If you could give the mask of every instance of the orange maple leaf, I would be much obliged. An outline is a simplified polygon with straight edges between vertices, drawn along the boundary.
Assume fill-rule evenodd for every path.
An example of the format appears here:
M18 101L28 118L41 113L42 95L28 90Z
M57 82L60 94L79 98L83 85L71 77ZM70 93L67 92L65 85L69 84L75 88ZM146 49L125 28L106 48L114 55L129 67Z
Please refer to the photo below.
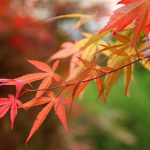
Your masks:
M22 105L24 107L30 108L31 107L44 104L47 103L46 105L38 114L31 129L30 133L26 141L26 143L29 141L32 136L42 124L50 112L53 107L54 107L55 112L57 116L63 125L66 130L68 130L67 124L66 113L66 108L65 110L66 106L70 103L68 103L68 99L63 98L59 96L60 97L55 97L54 93L50 92L48 93L48 97L42 97L38 99L34 99Z
M57 82L61 83L60 82L62 81L60 75L56 73L55 72L58 66L59 62L60 61L56 61L53 65L52 68L45 63L38 61L32 60L28 60L28 62L35 66L37 68L43 72L38 73L28 74L18 78L16 78L16 80L20 80L24 82L24 83L28 83L28 84L33 82L36 81L40 80L44 79L43 80L38 88L37 92L35 97L41 97L44 93L47 88L51 85L53 79Z

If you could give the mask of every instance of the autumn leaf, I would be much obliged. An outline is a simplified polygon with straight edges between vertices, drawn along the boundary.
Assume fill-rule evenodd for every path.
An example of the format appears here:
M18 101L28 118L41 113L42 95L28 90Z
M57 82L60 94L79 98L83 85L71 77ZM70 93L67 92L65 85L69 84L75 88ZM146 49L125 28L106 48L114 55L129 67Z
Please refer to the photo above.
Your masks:
M38 73L28 74L18 78L16 78L16 80L20 80L26 83L31 83L35 81L42 80L43 78L43 80L39 86L37 90L36 96L34 97L38 98L36 97L41 97L51 84L53 79L57 82L59 82L59 84L62 80L59 74L55 73L56 70L58 66L59 62L60 61L56 61L53 65L52 68L45 63L38 61L32 60L28 60L28 62L35 66L38 69L42 71L43 72Z
M35 132L42 124L46 118L53 106L53 103L51 102L49 103L41 110L37 116L37 117L33 125L29 135L26 141L26 144Z
M54 59L66 58L72 56L76 51L77 53L78 49L75 45L75 44L70 42L66 42L62 44L60 50L50 57L49 60L50 61Z
M143 57L143 52L140 52L142 51L136 49L135 47L131 48L131 44L130 40L126 36L117 34L113 35L116 39L117 40L116 45L108 45L110 46L104 45L100 45L101 47L105 47L95 53L96 55L100 53L105 53L108 58L108 67L109 67L114 69L111 71L111 69L109 74L109 68L108 69L108 76L106 72L106 76L104 86L106 89L106 95L107 97L109 93L114 84L117 80L121 74L122 70L125 70L125 74L124 72L125 78L125 95L129 95L129 89L133 74L133 64L130 63L135 60L140 58L138 57ZM122 66L127 65L124 67ZM116 71L113 72L113 71L114 70ZM107 52L108 51L110 52Z
M106 102L105 96L104 93L104 86L102 80L101 81L100 76L106 74L111 71L113 70L109 67L104 67L106 66L102 67L98 66L95 61L92 61L90 62L82 58L78 57L78 58L82 63L86 69L86 70L82 72L80 76L79 81L77 81L73 89L72 96L72 102L73 100L76 96L80 96L79 95L87 86L91 80L94 80L91 78L95 78L96 80L96 82L99 94L97 100L100 98L101 95L103 101Z
M150 25L149 21L150 15L150 1L148 0L123 0L118 3L126 5L120 8L115 11L114 12L106 26L101 30L99 31L99 35L100 34L107 31L112 30L116 33L115 34L121 31L127 26L132 23L135 22L134 33L132 44L133 45L135 44L138 38L140 33L144 30L147 37L148 39L148 35L150 31Z
M0 118L4 117L4 116L8 111L10 108L10 113L11 125L12 130L14 126L14 122L17 115L18 109L18 107L22 105L21 101L19 99L18 101L19 94L21 91L24 85L20 82L19 81L16 85L16 96L15 96L11 94L8 95L8 98L0 98Z
M28 137L26 141L26 143L29 141L32 136L42 124L53 107L54 107L55 112L57 116L63 125L66 130L68 129L67 125L66 114L66 106L71 103L70 102L69 99L66 99L59 96L60 97L55 97L55 96L53 92L48 92L48 97L35 98L35 99L29 101L22 105L21 104L21 108L22 106L26 108L31 108L31 107L40 105L45 104L47 105L38 113L38 114L36 118L36 120L35 120ZM49 103L47 104L45 103Z
M69 70L69 74L67 78L67 81L69 81L73 79L83 70L83 66L78 63L80 61L76 58L79 57L81 57L88 60L91 60L92 57L91 57L93 53L95 53L97 49L97 45L104 35L105 34L99 35L94 35L87 33L82 33L82 35L86 38L84 38L73 43L74 42L66 42L61 45L60 49L49 58L49 61L56 59L63 59L69 57L71 57ZM101 41L101 43L105 43L103 42Z

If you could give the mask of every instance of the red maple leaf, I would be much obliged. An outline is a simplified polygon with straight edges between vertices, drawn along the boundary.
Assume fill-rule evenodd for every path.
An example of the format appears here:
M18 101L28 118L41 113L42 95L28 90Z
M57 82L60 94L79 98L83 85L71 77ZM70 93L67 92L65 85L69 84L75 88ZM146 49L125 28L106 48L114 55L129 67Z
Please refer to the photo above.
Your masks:
M10 113L11 125L12 130L14 126L14 122L17 114L18 108L21 104L22 105L21 101L19 99L18 101L19 94L22 89L24 85L22 82L18 81L16 81L16 94L15 96L11 94L8 95L8 98L0 98L0 118L4 117L4 116L8 111L10 108ZM5 80L3 78L3 81L6 81L6 80L9 81L7 79Z
M130 24L134 22L135 25L134 30L134 34L132 44L134 45L140 34L143 29L147 37L150 31L150 1L148 0L122 0L117 4L122 4L126 5L120 8L115 11L114 12L106 26L101 30L100 29L99 33L105 32L109 30L113 30L116 34L117 33L121 31Z

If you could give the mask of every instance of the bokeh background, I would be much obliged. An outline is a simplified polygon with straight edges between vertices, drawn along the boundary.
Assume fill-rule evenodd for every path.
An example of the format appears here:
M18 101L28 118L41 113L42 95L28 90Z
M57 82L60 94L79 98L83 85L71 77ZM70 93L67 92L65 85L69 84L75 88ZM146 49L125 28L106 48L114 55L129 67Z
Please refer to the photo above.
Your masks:
M10 122L8 113L3 119L0 119L0 149L5 150L78 150L142 150L150 150L150 109L149 93L150 83L149 72L143 69L140 65L136 64L135 71L135 79L132 83L131 88L130 97L124 97L124 87L122 78L119 79L112 90L105 105L100 100L97 104L95 101L97 95L97 91L94 83L91 83L85 93L82 100L77 101L74 105L72 113L68 115L68 122L70 131L66 132L52 111L49 116L27 145L24 144L30 129L37 114L41 108L37 107L27 111L19 110L19 112L15 123L15 127L12 132L10 128ZM14 78L34 71L31 65L26 62L26 58L31 59L35 59L43 61L47 61L50 56L59 49L60 44L65 41L73 41L81 38L81 32L95 32L105 25L112 11L118 7L116 4L118 0L52 0L0 0L0 78ZM98 18L89 22L81 27L80 31L76 29L68 35L67 30L72 28L75 22L75 19L66 19L48 22L44 22L48 19L60 15L68 14L73 13L98 14ZM11 88L5 87L0 89L0 97L4 96L9 92L14 92ZM63 74L67 74L67 68L63 68L64 70Z

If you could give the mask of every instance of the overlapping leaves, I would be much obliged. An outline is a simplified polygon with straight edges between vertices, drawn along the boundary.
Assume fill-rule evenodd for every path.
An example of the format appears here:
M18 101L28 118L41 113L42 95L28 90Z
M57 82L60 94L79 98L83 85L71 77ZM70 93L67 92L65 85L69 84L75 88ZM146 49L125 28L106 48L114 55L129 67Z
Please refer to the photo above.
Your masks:
M0 79L0 86L9 85L16 86L16 95L9 94L7 98L0 98L0 117L4 117L10 108L11 127L13 128L18 109L19 108L29 109L29 108L41 105L45 105L42 109L38 114L35 120L28 137L26 143L32 136L42 124L53 108L57 116L65 128L68 129L67 124L66 114L66 110L67 106L73 107L71 106L75 98L80 96L85 90L89 83L94 80L96 84L98 91L98 96L97 100L101 97L104 103L108 95L114 84L121 75L122 71L124 71L125 81L125 95L129 95L129 90L131 82L133 77L134 63L140 61L144 66L150 70L149 57L149 44L145 49L134 46L140 34L143 31L143 29L148 39L148 35L150 30L150 0L122 0L117 4L124 4L124 6L115 11L107 25L101 30L99 35L92 35L87 33L83 33L85 38L73 43L74 42L67 42L62 45L59 51L54 54L49 60L57 60L51 68L48 64L43 62L32 60L27 61L41 71L37 73L28 74L14 79ZM66 81L57 73L56 73L59 63L58 59L69 57L72 56L70 66L70 72ZM120 35L117 33L121 31L131 23L135 23L133 39L131 42L130 38L123 35ZM28 91L37 92L34 98L28 101L23 104L20 100L21 95L27 93ZM104 54L108 60L104 62L108 65L99 65L95 62L98 54ZM114 30L115 43L112 39L107 39L107 43L102 39L104 36L104 32L109 31ZM41 80L41 82L37 89L33 89L32 83ZM82 15L76 13L76 17L81 19ZM81 25L82 21L80 20L77 24L76 28ZM30 85L31 89L25 89L26 84ZM52 81L56 81L55 82L57 86L53 86ZM74 17L74 16L68 15L67 17Z
M132 23L135 22L134 29L133 41L132 44L134 45L136 42L141 32L144 31L147 37L147 39L150 31L150 1L148 0L122 0L118 3L120 4L124 4L126 6L120 7L122 8L117 9L111 17L108 23L99 33L105 32L108 31L113 30L116 34L121 31L126 27Z

